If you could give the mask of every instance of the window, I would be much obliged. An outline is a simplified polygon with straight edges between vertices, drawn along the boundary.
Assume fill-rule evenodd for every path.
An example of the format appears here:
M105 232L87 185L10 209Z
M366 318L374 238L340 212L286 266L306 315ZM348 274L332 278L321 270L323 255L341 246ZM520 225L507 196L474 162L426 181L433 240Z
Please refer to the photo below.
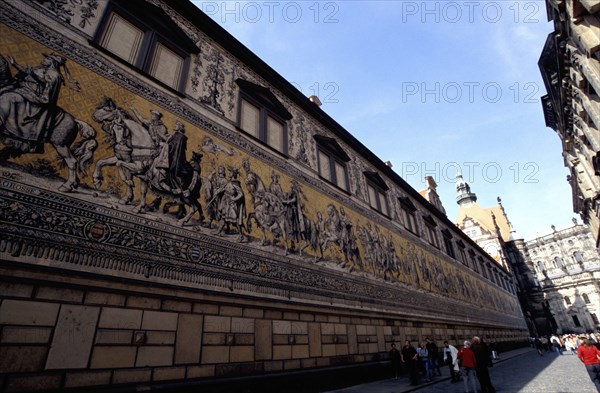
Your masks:
M439 242L436 230L437 224L430 214L426 216L423 216L423 220L425 224L427 239L430 244L437 248L439 248Z
M401 214L404 225L406 229L415 234L418 234L418 229L415 214L416 208L413 204L408 197L399 197L398 199L400 203Z
M286 121L292 119L291 115L269 89L238 78L236 81L241 90L238 118L238 126L242 131L270 147L287 156L288 150L288 138Z
M572 315L572 318L574 323L576 327L581 327L581 324L577 316L576 315Z
M479 261L482 267L482 272L483 276L487 279L489 279L488 270L487 264L484 263L481 257L478 257L478 261Z
M586 304L590 304L590 300L587 294L585 293L583 293L582 296L583 299Z
M450 257L455 258L455 253L452 240L452 236L449 231L446 229L442 231L444 246L446 252Z
M580 264L583 264L584 262L583 254L580 252L578 251L574 253L573 256L576 262Z
M563 268L564 266L564 264L561 257L557 256L555 257L554 258L554 263L556 268Z
M566 297L565 295L564 300L566 304L567 305L571 305L571 301L569 297L567 295Z
M539 271L542 272L546 271L546 268L544 263L542 262L544 261L538 261L536 265Z
M386 194L389 189L381 177L375 172L364 172L367 179L367 186L369 202L370 206L374 209L382 213L387 216L389 216L389 212Z
M467 265L468 264L465 251L465 244L460 240L457 241L457 242L459 257L460 261L465 265Z
M469 249L468 253L469 257L468 261L468 265L471 269L476 270L477 262L475 258L475 254L473 250L471 249Z
M335 139L316 134L314 137L317 143L318 157L318 166L319 174L321 177L334 184L345 191L349 191L347 168L346 164L350 161L349 157L337 142Z
M590 313L590 315L595 325L599 325L600 323L600 322L596 314L594 313Z
M198 54L199 50L192 40L159 8L142 0L129 0L125 2L111 2L98 29L94 42L99 46L123 61L137 68L163 84L180 92L184 90L189 64L189 53Z

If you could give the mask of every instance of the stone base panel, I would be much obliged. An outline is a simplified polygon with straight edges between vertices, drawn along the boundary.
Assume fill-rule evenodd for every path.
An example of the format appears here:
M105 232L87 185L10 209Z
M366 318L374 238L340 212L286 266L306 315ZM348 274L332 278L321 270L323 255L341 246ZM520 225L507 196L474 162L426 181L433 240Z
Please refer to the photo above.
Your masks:
M526 340L527 332L523 330L499 329L466 323L453 325L419 319L389 317L385 313L348 311L333 307L302 306L271 300L261 301L208 294L189 290L175 291L146 284L121 284L97 278L62 276L57 273L12 268L0 270L0 392L8 392L135 384L141 385L222 377L257 375L385 360L391 343L401 343L406 339L417 341L430 337L441 346L444 339L457 346L474 335L480 335L500 344Z

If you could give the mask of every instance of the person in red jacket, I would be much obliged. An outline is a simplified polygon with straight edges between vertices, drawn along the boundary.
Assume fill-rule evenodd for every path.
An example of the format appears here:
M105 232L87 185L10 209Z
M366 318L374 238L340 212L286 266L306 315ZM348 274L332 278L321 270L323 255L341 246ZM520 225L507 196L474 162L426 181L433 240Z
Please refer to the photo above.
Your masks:
M471 342L467 340L468 341L464 341L464 346L458 353L458 358L461 365L461 373L463 377L465 392L469 393L469 379L473 389L473 393L477 393L476 370L476 360L474 352L471 349Z
M595 346L591 343L589 339L585 338L582 345L579 346L577 351L579 359L583 362L589 375L591 379L595 384L600 393L600 350Z

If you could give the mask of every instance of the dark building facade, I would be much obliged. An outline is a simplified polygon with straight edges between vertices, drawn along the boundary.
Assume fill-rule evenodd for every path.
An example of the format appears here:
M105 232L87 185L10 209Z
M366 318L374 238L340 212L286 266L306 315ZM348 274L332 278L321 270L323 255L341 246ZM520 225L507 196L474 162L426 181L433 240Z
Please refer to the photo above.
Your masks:
M505 346L521 343L528 334L511 272L492 258L345 129L188 1L4 1L0 1L0 292L0 392L38 390L81 389L91 387L134 389L215 383L227 377L269 376L346 367L367 367L385 358L391 342L429 338L457 343L476 334ZM484 276L477 264L485 263L490 274Z
M548 37L539 61L539 66L547 92L542 101L546 124L556 132L562 143L564 164L570 171L568 178L573 194L573 211L579 213L585 224L589 225L597 247L599 243L600 211L600 163L598 155L600 146L600 4L593 0L546 0L548 20L554 22L554 31Z

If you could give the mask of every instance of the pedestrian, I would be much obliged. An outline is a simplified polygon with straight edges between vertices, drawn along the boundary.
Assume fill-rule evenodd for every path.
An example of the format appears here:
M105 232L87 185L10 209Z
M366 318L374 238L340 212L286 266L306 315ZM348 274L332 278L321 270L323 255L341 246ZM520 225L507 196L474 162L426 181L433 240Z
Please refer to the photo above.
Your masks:
M492 359L495 360L499 359L499 352L497 346L498 345L494 342L491 342L489 346L489 350L491 351Z
M481 388L481 393L496 393L491 381L488 368L493 365L491 353L490 349L488 347L479 337L475 336L471 348L475 355L476 363L475 371Z
M395 343L391 343L391 348L389 352L389 356L391 363L392 370L392 374L396 380L398 377L400 373L401 361L401 357L400 353L397 349Z
M545 352L549 352L548 338L546 336L542 336L540 339L542 343L543 347L545 351Z
M477 393L476 370L476 360L474 352L471 349L471 341L466 340L462 349L458 353L458 359L459 361L461 374L463 378L465 393L469 393L469 380L473 388L473 393Z
M415 386L418 385L418 371L417 366L418 354L415 348L411 344L409 340L406 340L404 346L401 351L401 360L406 366L410 377L411 385Z
M596 388L600 393L600 350L595 346L591 342L588 338L584 338L582 343L578 349L578 355L579 359L583 362L592 382L595 383Z
M570 353L572 355L576 355L576 345L573 337L571 336L567 336L564 342L565 344L565 351Z
M425 342L421 342L417 350L419 362L420 367L423 372L426 382L431 382L431 379L429 365L429 354L425 344Z
M439 350L435 342L430 340L429 338L426 338L426 347L428 351L429 357L429 362L430 362L429 366L431 377L435 374L441 376L440 364L439 359Z
M553 350L557 352L558 355L562 355L562 343L559 337L555 335L552 335L550 341L553 347Z
M535 347L537 351L540 356L543 356L543 345L539 337L536 337L534 340Z
M444 355L444 360L445 364L449 367L451 379L451 383L459 382L459 376L457 373L459 370L457 358L458 350L453 346L448 343L448 341L444 341L444 347L443 351Z

